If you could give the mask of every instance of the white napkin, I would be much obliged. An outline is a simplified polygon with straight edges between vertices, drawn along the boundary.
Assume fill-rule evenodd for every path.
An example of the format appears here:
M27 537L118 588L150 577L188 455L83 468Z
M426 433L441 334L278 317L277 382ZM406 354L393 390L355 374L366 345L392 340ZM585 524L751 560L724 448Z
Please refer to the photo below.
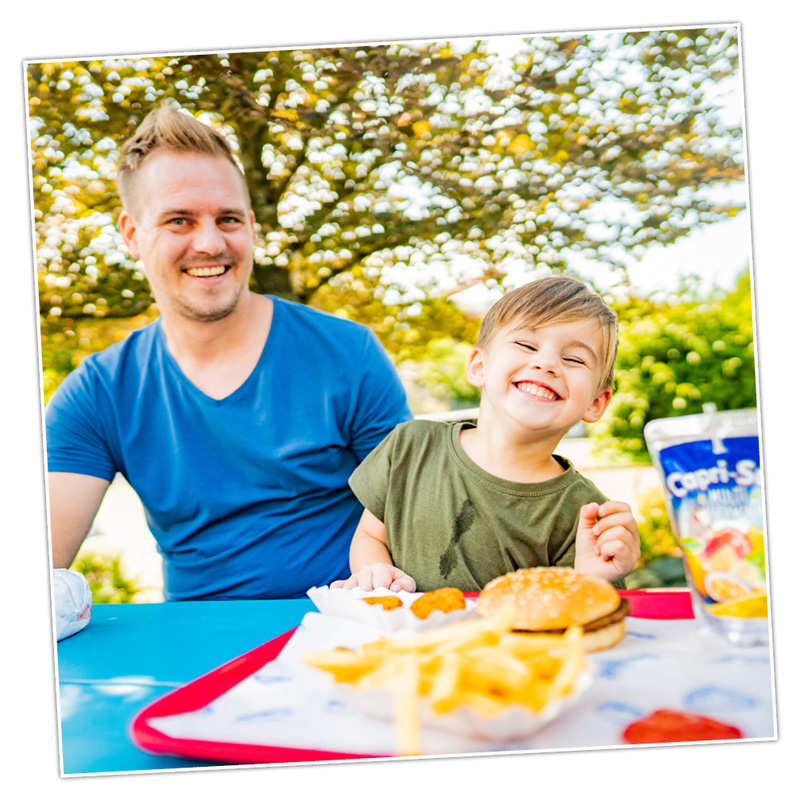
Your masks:
M89 622L91 616L92 596L88 582L83 575L73 570L57 569L53 571L55 615L57 635L58 640L71 636L83 629Z

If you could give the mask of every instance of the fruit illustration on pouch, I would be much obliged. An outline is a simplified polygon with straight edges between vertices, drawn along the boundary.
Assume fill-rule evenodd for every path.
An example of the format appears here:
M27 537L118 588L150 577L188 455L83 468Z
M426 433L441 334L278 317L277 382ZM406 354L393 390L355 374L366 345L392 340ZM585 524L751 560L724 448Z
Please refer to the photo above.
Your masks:
M688 574L698 592L706 598L718 603L724 603L746 597L753 592L765 589L763 563L764 533L753 525L745 532L736 527L728 526L715 530L708 526L696 538L683 540L682 545ZM695 513L694 523L703 522L699 514Z
M716 601L721 602L737 599L744 597L751 593L751 587L745 581L730 573L726 572L710 572L705 575L704 585L707 596Z
M760 569L748 560L741 560L731 568L730 574L754 589L766 589L763 561Z
M710 540L707 544L703 552L703 556L708 559L721 549L727 547L731 549L736 559L741 559L746 557L750 553L753 548L750 538L746 534L739 530L734 528L724 528L717 532Z
M768 614L768 608L766 592L762 591L757 591L742 597L717 603L710 607L709 611L716 616L725 616L743 618L766 618Z
M701 594L705 595L705 571L699 558L688 548L684 547L684 552L685 562L692 580L695 587Z
M746 535L751 545L751 552L764 551L764 535L763 531L755 526L750 526L750 527Z

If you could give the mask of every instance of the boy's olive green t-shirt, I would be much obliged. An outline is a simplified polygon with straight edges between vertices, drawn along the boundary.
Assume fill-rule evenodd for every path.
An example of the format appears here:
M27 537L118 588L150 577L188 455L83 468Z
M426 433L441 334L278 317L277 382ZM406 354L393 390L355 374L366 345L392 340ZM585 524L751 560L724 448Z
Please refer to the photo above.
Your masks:
M574 566L575 538L581 505L593 502L604 503L607 498L565 459L555 456L565 470L560 476L537 484L506 481L487 473L470 460L459 443L460 430L472 423L416 420L399 425L360 465L350 478L350 486L361 503L385 525L388 547L394 564L415 579L418 591L429 591L446 585L477 592L492 578L524 567L545 566Z

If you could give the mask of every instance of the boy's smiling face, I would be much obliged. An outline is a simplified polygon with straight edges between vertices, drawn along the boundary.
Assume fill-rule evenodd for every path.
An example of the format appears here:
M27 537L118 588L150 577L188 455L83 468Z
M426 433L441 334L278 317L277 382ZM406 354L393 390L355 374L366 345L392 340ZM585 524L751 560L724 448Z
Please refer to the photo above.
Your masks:
M594 318L546 325L537 328L506 326L495 333L486 347L474 349L468 363L467 376L471 383L482 390L481 417L485 424L487 416L495 423L510 423L542 436L562 436L579 421L595 422L603 415L611 396L611 391L600 387L604 363L604 339L601 327Z

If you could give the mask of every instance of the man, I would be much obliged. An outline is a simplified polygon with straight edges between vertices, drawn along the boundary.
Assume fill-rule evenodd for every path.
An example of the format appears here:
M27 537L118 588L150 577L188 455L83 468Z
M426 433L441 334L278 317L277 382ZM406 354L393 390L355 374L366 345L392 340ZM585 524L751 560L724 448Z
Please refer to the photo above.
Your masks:
M396 424L411 417L397 373L372 333L362 326L274 297L257 295L247 288L253 261L255 223L244 178L221 134L164 104L149 114L122 149L117 178L123 209L118 225L131 255L143 262L161 318L101 353L89 357L67 377L47 405L46 420L53 567L68 568L88 532L110 481L120 471L139 495L163 561L166 599L270 598L303 596L307 589L347 575L348 547L361 510L346 482L352 471Z

